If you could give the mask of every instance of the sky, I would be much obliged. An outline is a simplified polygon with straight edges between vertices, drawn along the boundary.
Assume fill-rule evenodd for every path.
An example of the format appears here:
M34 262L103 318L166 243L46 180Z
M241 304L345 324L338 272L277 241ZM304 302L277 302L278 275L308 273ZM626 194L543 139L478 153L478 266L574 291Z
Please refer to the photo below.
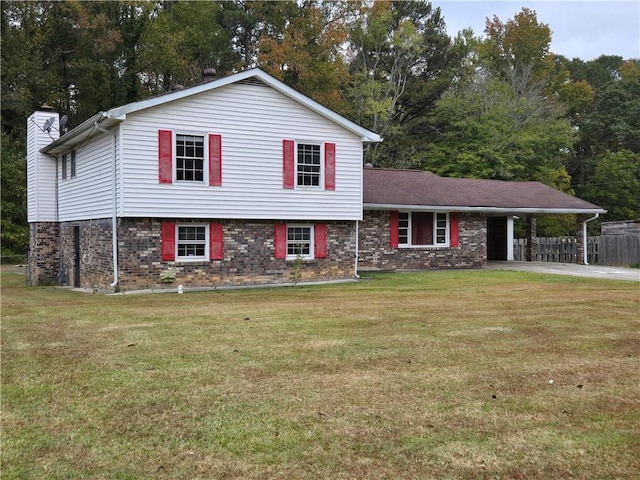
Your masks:
M462 28L472 27L475 36L483 35L486 18L492 19L495 14L503 22L510 20L525 7L536 11L538 22L547 24L552 30L551 52L562 55L570 59L579 58L585 61L592 60L602 55L614 55L621 56L625 59L640 58L640 0L506 0L498 1L468 0L432 0L432 6L440 7L449 36L455 36Z

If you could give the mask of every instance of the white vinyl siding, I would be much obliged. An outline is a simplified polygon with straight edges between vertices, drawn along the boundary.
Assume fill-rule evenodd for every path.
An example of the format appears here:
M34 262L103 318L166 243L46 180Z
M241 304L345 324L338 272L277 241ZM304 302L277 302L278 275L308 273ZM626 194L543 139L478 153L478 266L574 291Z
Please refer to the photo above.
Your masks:
M56 184L57 162L53 159L39 151L58 137L58 131L52 128L50 134L42 130L44 123L52 117L56 118L54 125L58 124L58 115L51 112L44 112L38 111L31 115L27 121L27 179L28 195L27 199L28 213L28 222L38 222L57 221Z
M58 192L59 204L59 221L70 221L82 219L94 219L111 217L113 210L113 161L112 136L102 134L89 143L76 149L75 158L77 176L72 178L68 171L67 179L63 181L59 172ZM70 169L71 151L67 155L67 169Z
M362 215L362 143L359 137L269 87L257 85L233 84L215 90L128 115L122 126L123 151L122 156L123 216L154 217L224 218L314 220L359 220ZM175 182L171 184L160 184L158 180L158 132L161 128L171 130L175 133L202 132L220 134L222 139L222 186L213 188L208 185L206 174L204 182ZM283 189L282 143L284 139L297 139L301 142L324 146L325 142L336 143L336 189L330 192L322 188Z

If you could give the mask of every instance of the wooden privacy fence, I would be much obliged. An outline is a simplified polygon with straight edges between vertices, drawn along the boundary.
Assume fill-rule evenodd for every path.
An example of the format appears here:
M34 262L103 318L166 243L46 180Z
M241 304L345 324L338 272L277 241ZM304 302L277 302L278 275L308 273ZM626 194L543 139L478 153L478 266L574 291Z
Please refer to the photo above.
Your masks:
M587 260L589 264L612 266L626 266L640 263L640 235L603 235L588 237L587 244ZM543 262L572 263L581 263L583 258L577 259L578 242L575 237L536 237L534 241L534 246L532 254L532 261ZM514 239L514 261L526 261L526 255L527 239Z

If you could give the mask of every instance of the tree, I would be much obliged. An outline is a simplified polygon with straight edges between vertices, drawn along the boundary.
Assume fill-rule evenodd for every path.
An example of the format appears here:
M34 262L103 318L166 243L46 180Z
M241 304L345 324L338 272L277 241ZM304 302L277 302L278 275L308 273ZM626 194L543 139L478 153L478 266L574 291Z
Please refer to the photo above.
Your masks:
M562 112L555 103L546 98L540 93L530 92L525 96L515 93L506 82L482 70L471 83L460 85L443 96L435 109L432 121L440 133L440 140L430 145L422 157L422 167L446 176L467 177L509 180L536 180L551 185L557 183L557 179L565 175L564 163L570 151L575 134L569 123L562 118Z
M607 221L636 219L640 218L640 154L627 150L621 150L616 152L606 152L599 155L594 159L595 166L594 172L583 189L582 196L587 200L599 205L608 210L606 217Z
M553 56L550 52L551 36L551 28L546 24L538 22L536 12L525 7L509 21L503 22L495 15L492 20L487 19L485 31L486 39L478 45L480 57L484 59L488 70L502 79L509 82L516 91L522 91L532 84L546 82L554 66Z
M2 255L26 254L28 248L29 240L29 232L27 224L26 193L26 177L24 155L24 142L12 140L8 135L1 135L1 191L2 213L1 221L2 235Z
M345 24L345 18L352 6L350 3L334 3L309 0L297 6L291 2L279 2L281 18L285 18L280 32L263 33L258 42L258 64L265 70L294 88L311 97L322 104L343 114L348 113L348 106L343 93L349 81L349 72L342 53L342 47L347 38L348 33Z
M414 148L415 138L398 139L410 129L409 124L427 114L455 76L462 57L454 55L452 43L448 36L439 9L433 9L430 3L422 1L411 2L389 1L365 2L350 27L350 54L352 58L350 65L354 80L348 94L354 109L354 117L357 122L375 131L388 140L368 151L368 161L372 161L381 166L405 166L398 163L399 159L406 157L405 153Z

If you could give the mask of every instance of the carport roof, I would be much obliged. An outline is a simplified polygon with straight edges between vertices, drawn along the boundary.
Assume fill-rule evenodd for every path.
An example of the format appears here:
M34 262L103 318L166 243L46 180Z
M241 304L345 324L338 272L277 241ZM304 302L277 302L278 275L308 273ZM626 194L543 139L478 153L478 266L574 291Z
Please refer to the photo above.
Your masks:
M477 179L441 177L429 171L370 168L364 168L364 209L403 209L445 211L477 211L489 213L553 213L558 214L573 213L584 214L607 213L600 207L537 182L519 182Z

